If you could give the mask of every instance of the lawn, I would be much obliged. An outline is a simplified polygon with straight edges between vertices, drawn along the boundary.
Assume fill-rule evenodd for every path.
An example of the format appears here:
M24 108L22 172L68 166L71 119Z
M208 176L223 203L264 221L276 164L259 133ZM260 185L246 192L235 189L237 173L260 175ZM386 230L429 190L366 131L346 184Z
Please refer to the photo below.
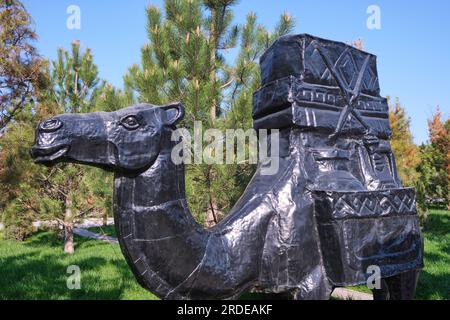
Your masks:
M425 267L421 273L417 290L416 299L450 299L450 211L440 210L431 210L424 232L425 242Z
M76 251L74 255L68 255L62 252L62 242L53 232L40 232L22 243L6 240L0 240L0 300L5 299L156 299L156 297L139 286L126 263L118 246L95 240L90 240L76 237ZM81 273L81 290L68 290L66 283L68 276L67 267L71 265L76 265L80 267Z
M71 256L63 253L61 241L53 232L40 232L22 243L8 240L0 240L0 299L156 299L156 297L139 286L134 278L123 257L118 246L95 240L90 240L76 237L76 253ZM425 269L422 271L416 295L418 299L450 299L450 212L442 210L433 210L429 216L427 225L424 230L425 242ZM66 272L69 265L76 265L81 268L81 290L68 290L66 284L68 275ZM89 229L94 232L115 236L114 226Z

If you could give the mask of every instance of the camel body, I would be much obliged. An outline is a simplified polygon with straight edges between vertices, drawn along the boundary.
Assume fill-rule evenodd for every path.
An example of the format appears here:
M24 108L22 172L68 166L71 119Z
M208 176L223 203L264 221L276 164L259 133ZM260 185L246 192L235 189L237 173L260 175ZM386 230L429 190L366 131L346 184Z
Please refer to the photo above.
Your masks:
M185 299L233 298L250 289L273 293L294 292L298 299L328 299L334 287L364 284L370 273L368 267L377 261L384 264L383 277L392 277L411 268L411 264L405 263L405 257L412 251L408 262L416 263L419 252L413 249L420 244L414 236L420 232L415 213L412 190L399 188L380 191L380 199L373 199L373 192L364 187L365 182L357 179L350 169L364 147L350 139L341 145L347 146L348 159L344 159L326 144L327 136L323 136L323 146L317 145L318 137L291 128L281 132L282 146L278 173L274 176L261 174L260 166L243 195L223 221L211 229L205 229L194 220L188 209L184 191L184 165L174 165L170 158L172 142L168 131L161 154L153 166L135 178L115 174L115 218L118 234L124 255L142 285L162 298ZM329 257L331 242L321 247L321 242L330 242L338 240L332 231L327 230L333 222L323 221L314 208L327 200L326 195L338 193L381 203L398 195L402 196L404 207L384 219L392 219L390 229L373 225L374 212L368 207L360 206L359 217L346 220L357 224L346 228L348 232L363 227L368 233L364 246L360 238L348 243L350 247L342 249L342 242L333 244L337 251L349 255L357 244L365 256L359 257L354 256L337 261L338 252ZM395 247L389 259L380 259L389 243ZM341 170L335 170L332 165L338 160L342 161ZM337 265L347 265L347 270L333 271ZM373 249L374 244L385 241L386 246ZM399 223L397 214L403 215ZM348 270L352 265L358 269ZM334 227L343 228L337 223Z

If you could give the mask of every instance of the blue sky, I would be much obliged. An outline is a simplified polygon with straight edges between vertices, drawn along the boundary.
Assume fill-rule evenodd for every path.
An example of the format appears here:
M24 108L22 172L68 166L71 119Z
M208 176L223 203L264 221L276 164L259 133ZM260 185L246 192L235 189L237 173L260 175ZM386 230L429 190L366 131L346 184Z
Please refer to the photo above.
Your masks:
M366 50L378 56L378 69L382 94L398 97L411 118L412 131L416 144L427 140L427 122L438 104L446 117L450 116L450 1L446 0L411 1L405 0L343 0L339 1L321 0L242 0L235 8L235 23L244 23L246 14L250 11L256 12L260 22L270 29L274 27L279 15L286 10L295 17L297 23L295 33L308 33L322 37L347 42L362 37ZM39 37L37 44L40 54L51 59L55 58L58 46L68 48L73 39L80 40L83 48L91 47L101 77L116 86L122 87L122 76L130 65L140 61L140 47L147 41L145 29L146 22L144 9L151 3L162 7L163 0L130 0L126 1L112 0L24 0L24 4L33 17ZM366 11L369 5L377 5L381 10L381 30L369 30L365 24L369 15ZM78 5L81 10L81 30L71 30L66 27L66 21L70 15L65 12L70 5Z

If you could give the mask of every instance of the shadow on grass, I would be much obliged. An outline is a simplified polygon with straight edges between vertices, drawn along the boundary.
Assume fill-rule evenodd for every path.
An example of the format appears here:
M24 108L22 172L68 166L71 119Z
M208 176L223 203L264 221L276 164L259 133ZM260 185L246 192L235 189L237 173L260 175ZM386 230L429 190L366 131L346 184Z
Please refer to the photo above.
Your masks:
M135 293L134 298L148 299L152 296L138 286L127 264L121 255L119 247L114 248L109 244L76 237L76 252L72 255L65 254L62 249L62 243L55 234L47 232L37 234L24 243L9 242L8 250L4 250L0 260L2 276L0 276L0 299L122 299L125 291ZM69 265L77 265L81 271L81 290L69 290L66 283L72 274L66 272Z
M49 232L45 231L47 232L39 232L35 234L31 237L27 239L27 241L21 243L25 246L32 248L42 248L42 246L44 246L54 248L61 248L62 246L62 237L61 237L55 232Z
M418 287L416 293L416 299L425 300L431 300L442 299L446 300L450 299L450 283L449 279L450 277L450 273L445 273L438 275L432 274L426 271L427 270L422 270L419 280Z
M428 237L432 240L438 238L447 236L450 232L450 211L440 210L433 210L428 217L426 224L424 228L424 231Z

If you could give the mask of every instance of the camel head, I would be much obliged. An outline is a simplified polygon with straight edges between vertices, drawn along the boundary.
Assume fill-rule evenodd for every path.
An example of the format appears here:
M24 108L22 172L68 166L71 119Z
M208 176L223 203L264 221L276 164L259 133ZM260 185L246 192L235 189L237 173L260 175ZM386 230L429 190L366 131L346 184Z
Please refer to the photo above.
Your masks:
M161 141L164 133L173 130L175 126L184 116L184 107L179 103L172 103L159 107L147 104L136 105L113 112L98 112L86 114L62 114L42 122L37 126L35 143L31 150L31 155L36 162L50 165L60 161L81 163L104 167L116 171L138 171L150 167L155 161L161 151Z

